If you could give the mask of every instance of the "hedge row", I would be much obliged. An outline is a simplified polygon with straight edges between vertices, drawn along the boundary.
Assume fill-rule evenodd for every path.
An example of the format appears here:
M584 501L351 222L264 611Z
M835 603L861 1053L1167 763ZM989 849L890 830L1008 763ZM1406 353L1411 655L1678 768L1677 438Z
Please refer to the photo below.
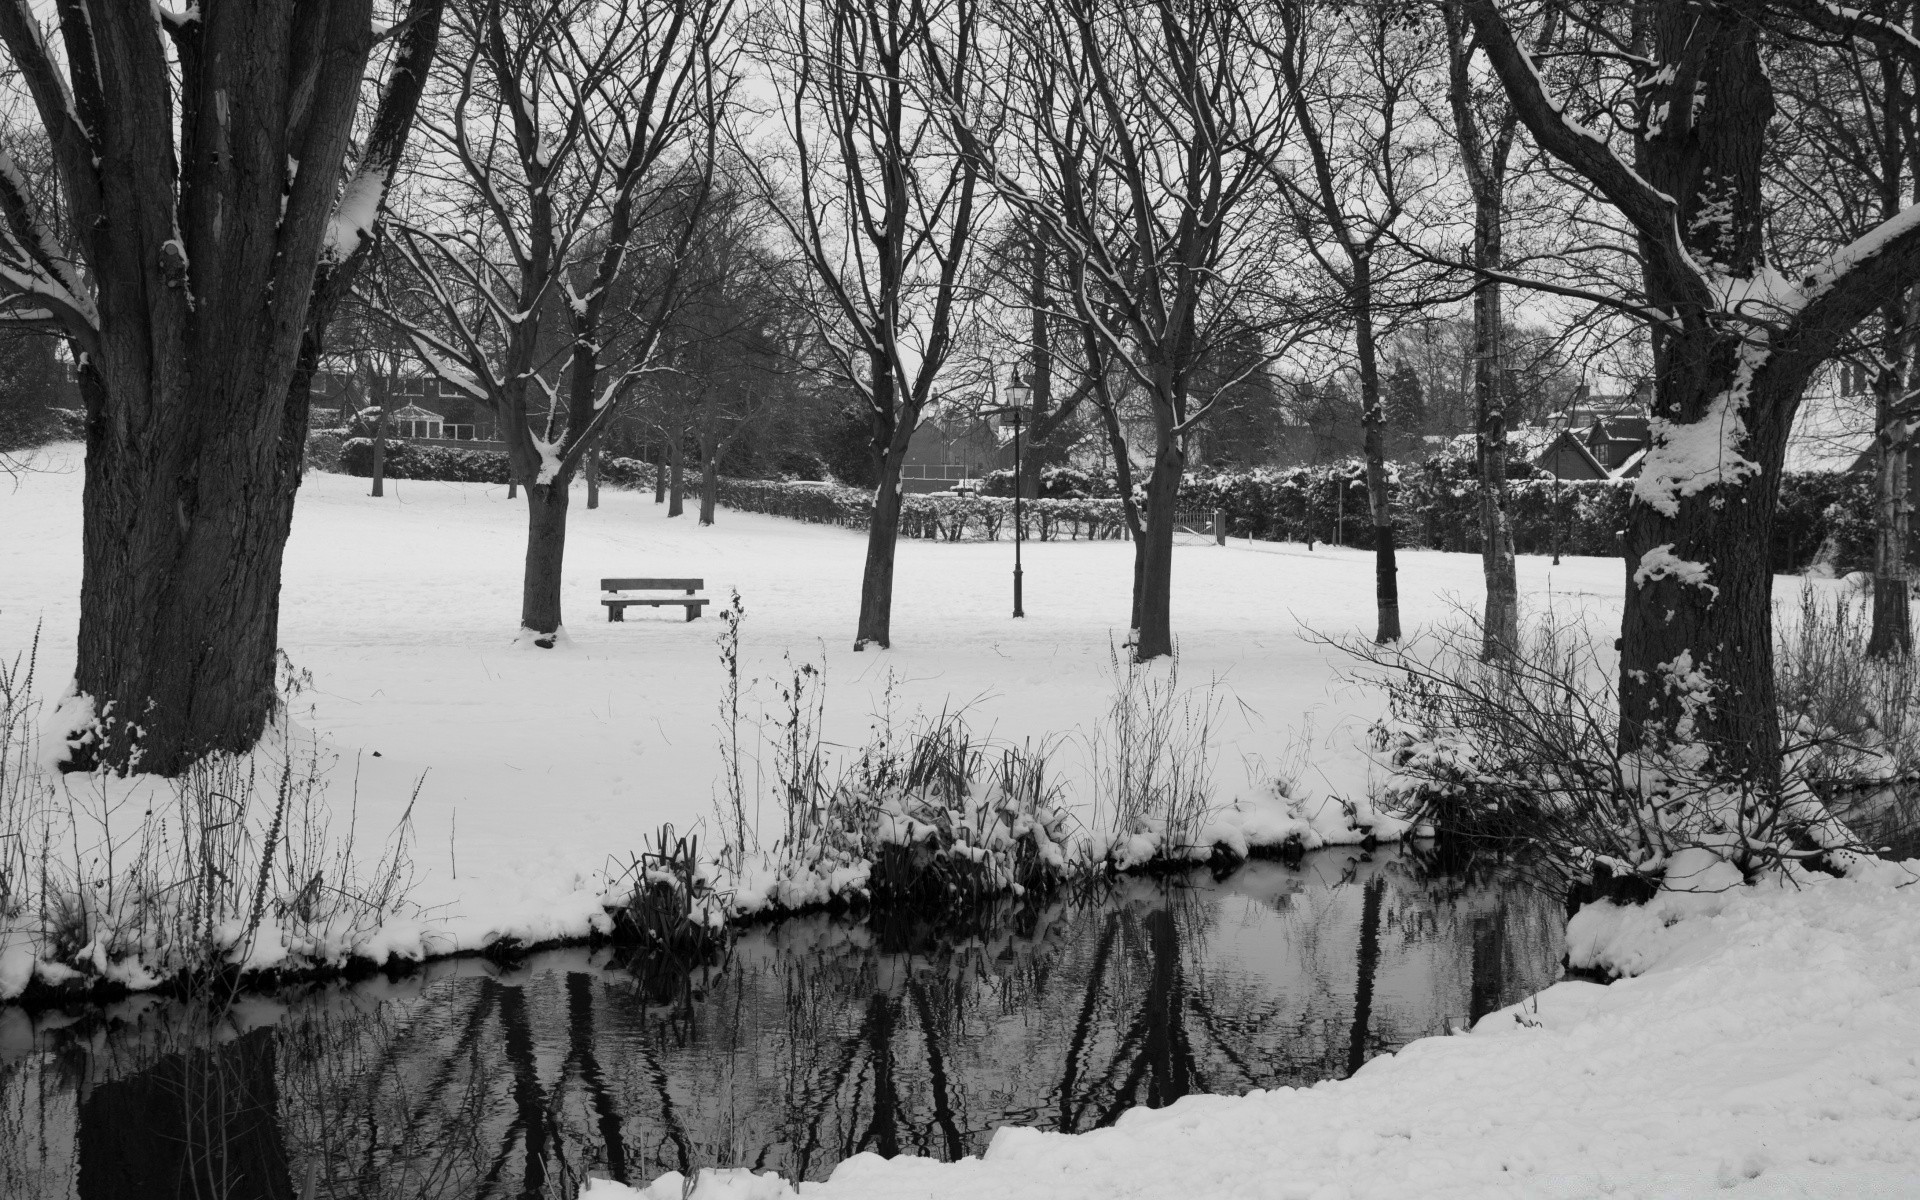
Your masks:
M1352 461L1328 467L1230 473L1190 479L1182 487L1182 507L1224 509L1231 534L1268 540L1341 542L1358 548L1372 545L1363 464ZM1868 476L1827 472L1790 472L1783 474L1768 561L1775 572L1797 572L1822 559L1845 571L1868 565L1873 543L1872 479ZM1522 478L1509 481L1509 506L1516 551L1527 554L1562 553L1605 556L1618 554L1633 487L1632 481L1561 481L1550 478ZM1399 544L1457 552L1480 552L1479 485L1470 462L1438 457L1422 463L1394 465L1390 487Z
M730 508L865 530L872 508L871 492L828 483L762 481L721 478L717 499ZM994 540L1011 531L1014 502L1009 498L934 494L906 494L902 503L901 535L932 540ZM1125 534L1124 514L1118 499L1047 499L1025 502L1026 536L1040 540L1089 540L1119 538Z
M1328 466L1191 476L1181 487L1182 510L1224 510L1230 535L1267 540L1336 542L1362 548L1372 545L1363 464L1354 460ZM1872 479L1864 475L1789 472L1783 476L1769 559L1774 572L1796 572L1822 559L1845 571L1870 563L1873 539ZM1514 478L1508 486L1515 547L1520 554L1617 555L1633 485L1628 481L1563 482L1549 478ZM1402 546L1461 552L1479 552L1478 484L1471 462L1443 456L1416 464L1396 464L1390 473L1397 537ZM865 529L872 503L869 491L830 484L722 478L718 498L729 509ZM1027 536L1040 540L1113 538L1125 535L1119 500L1073 494L1112 489L1083 474L1058 469L1047 482L1048 497L1028 502ZM1009 532L1013 502L1007 495L911 494L903 500L902 536L951 541L998 538ZM384 469L391 478L506 483L507 459L499 452L391 442ZM602 461L601 476L606 485L641 490L654 487L654 465L624 457ZM346 474L370 475L372 443L358 437L344 442L339 461ZM1011 492L1010 472L1002 479L990 490Z

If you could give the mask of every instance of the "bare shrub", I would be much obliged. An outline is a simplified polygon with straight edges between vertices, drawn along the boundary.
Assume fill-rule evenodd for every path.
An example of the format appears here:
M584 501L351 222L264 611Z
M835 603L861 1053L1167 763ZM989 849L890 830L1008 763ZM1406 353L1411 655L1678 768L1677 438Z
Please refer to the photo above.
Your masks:
M1775 657L1782 728L1799 747L1796 769L1839 817L1871 840L1913 846L1920 831L1920 666L1909 654L1879 659L1866 653L1871 629L1869 599L1838 594L1825 599L1810 585L1804 586L1793 619L1780 620Z
M1459 625L1398 649L1355 640L1336 643L1363 664L1360 675L1387 690L1391 716L1374 727L1375 746L1393 769L1382 800L1397 815L1458 835L1519 850L1553 885L1564 887L1593 878L1630 890L1657 882L1673 855L1693 847L1710 851L1749 877L1782 861L1814 859L1837 866L1861 847L1821 804L1800 769L1813 740L1791 747L1778 783L1708 774L1702 746L1681 741L1659 748L1622 746L1616 697L1616 656L1582 621L1541 617L1528 624L1511 660L1481 662L1481 632L1469 613ZM1666 680L1671 701L1688 715L1716 698L1676 662Z
M187 984L238 980L246 971L340 965L380 927L407 910L411 806L369 868L356 846L357 795L344 832L336 831L327 795L335 758L313 738L298 739L286 714L304 687L303 676L283 668L280 716L263 742L249 755L209 754L174 778L122 777L103 771L54 775L34 757L32 655L0 670L0 898L0 932L29 948L40 976L55 984L101 979L143 989L172 979Z
M1092 775L1097 801L1110 812L1108 857L1122 865L1135 865L1155 856L1181 860L1209 849L1198 844L1212 810L1214 733L1223 702L1214 683L1194 690L1181 688L1178 649L1161 664L1135 662L1131 656L1109 647L1114 699L1091 745Z

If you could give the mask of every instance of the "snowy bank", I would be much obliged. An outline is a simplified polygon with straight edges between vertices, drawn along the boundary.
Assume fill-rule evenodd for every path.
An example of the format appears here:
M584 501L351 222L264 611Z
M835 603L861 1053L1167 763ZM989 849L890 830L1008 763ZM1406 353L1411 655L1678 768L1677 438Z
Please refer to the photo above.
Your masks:
M1351 1079L1239 1097L1192 1096L1160 1110L1132 1109L1113 1128L1074 1136L1003 1127L984 1156L953 1163L862 1155L844 1162L827 1182L799 1186L742 1170L701 1172L692 1186L672 1173L639 1190L594 1180L581 1193L587 1200L773 1200L798 1195L818 1200L1170 1197L1514 1197L1620 1195L1691 1197L1733 1188L1754 1196L1904 1197L1920 1194L1920 885L1920 861L1887 865L1864 880L1807 875L1675 901L1633 931L1608 916L1610 955L1651 939L1637 975L1608 986L1570 980L1480 1020L1470 1036L1428 1038L1370 1062Z

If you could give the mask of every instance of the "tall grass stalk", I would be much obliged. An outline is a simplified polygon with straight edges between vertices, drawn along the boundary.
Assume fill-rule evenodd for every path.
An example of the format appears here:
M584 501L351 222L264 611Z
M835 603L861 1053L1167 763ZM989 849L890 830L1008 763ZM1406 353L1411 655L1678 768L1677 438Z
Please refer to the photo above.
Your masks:
M1113 681L1113 700L1092 745L1092 773L1097 802L1109 809L1113 845L1137 837L1156 839L1160 854L1180 859L1196 849L1212 809L1216 729L1224 701L1213 681L1200 688L1182 688L1178 653L1159 663L1138 663L1115 647L1110 647L1110 675Z

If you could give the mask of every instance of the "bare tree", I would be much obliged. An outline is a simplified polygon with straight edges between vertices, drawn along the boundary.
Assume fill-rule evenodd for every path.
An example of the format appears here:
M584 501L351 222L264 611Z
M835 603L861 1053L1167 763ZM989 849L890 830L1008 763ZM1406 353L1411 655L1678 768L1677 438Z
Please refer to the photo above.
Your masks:
M172 774L208 750L250 748L272 712L280 569L306 433L305 345L324 331L332 279L348 277L398 158L438 28L439 0L420 0L391 31L388 78L366 147L344 193L340 180L374 36L371 4L205 3L179 14L162 7L66 0L57 6L58 52L25 3L0 10L0 34L47 136L78 261L62 251L11 161L0 167L0 271L8 320L58 329L72 344L88 418L80 633L74 687L93 710L65 731L73 764Z
M1262 369L1285 348L1274 285L1274 231L1259 220L1264 176L1261 165L1285 135L1285 107L1254 78L1240 6L1232 0L1156 0L1129 7L1092 0L1067 0L1043 7L1006 5L999 11L1011 121L1004 143L978 121L940 63L934 73L966 150L990 172L995 189L1057 249L1092 391L1107 428L1136 544L1130 644L1141 661L1173 652L1170 600L1175 511L1190 432L1238 377L1212 380L1219 391L1197 395L1195 377L1214 348L1254 335L1262 351L1242 363L1244 375ZM1155 455L1144 489L1144 522L1137 509L1111 364L1149 400Z
M524 488L529 518L520 625L532 644L550 648L562 626L561 577L571 481L637 378L653 367L653 349L676 299L676 270L711 177L717 109L724 93L728 0L630 0L518 6L499 0L464 0L451 9L459 47L446 72L449 93L425 123L450 170L442 210L396 227L395 250L408 269L410 298L378 298L441 382L492 408L514 480ZM656 293L642 298L633 319L611 328L605 318L629 253L658 257L666 264Z
M932 47L953 64L952 87L976 98L977 0L793 0L769 12L764 47L791 152L785 177L744 145L741 153L768 203L796 242L818 285L815 312L820 334L844 383L860 398L871 418L871 450L877 477L854 648L890 646L894 564L902 494L901 470L911 438L954 346L963 310L974 297L966 273L982 211L978 170L946 140L944 114L922 102L913 78Z
M1787 120L1770 153L1770 175L1783 196L1770 221L1776 239L1793 241L1802 253L1858 237L1920 199L1920 109L1914 64L1882 42L1858 39L1841 43L1831 54L1803 47L1775 55L1773 78ZM1914 394L1914 296L1909 289L1888 296L1857 334L1847 355L1850 372L1833 371L1834 377L1866 377L1872 393L1872 451L1876 459L1872 623L1867 652L1876 657L1906 656L1912 649L1908 562L1912 505L1910 473L1914 423L1920 419L1920 398ZM1920 8L1908 1L1883 5L1880 16L1895 28L1915 30Z
M1479 500L1485 597L1481 628L1483 658L1491 660L1511 654L1518 643L1518 591L1506 485L1509 423L1502 377L1505 324L1502 284L1497 278L1482 277L1473 292L1474 430L1480 489ZM1447 99L1460 162L1474 206L1471 264L1482 271L1503 268L1508 172L1520 121L1495 84L1491 89L1475 75L1476 45L1459 0L1442 0L1441 10L1446 36L1448 72ZM1540 43L1550 42L1552 23L1548 21Z
M1335 6L1310 0L1287 0L1274 6L1275 33L1259 40L1263 58L1276 78L1272 86L1288 97L1306 160L1298 164L1274 154L1263 157L1312 260L1330 281L1351 326L1365 440L1367 491L1374 532L1378 643L1401 638L1395 538L1386 461L1388 415L1381 384L1379 342L1391 317L1389 300L1411 264L1404 256L1395 264L1395 230L1432 179L1432 147L1420 127L1418 86L1433 67L1429 43L1401 5L1385 0Z
M1568 10L1572 34L1561 53L1579 61L1577 100L1553 94L1494 0L1467 0L1465 12L1520 119L1538 145L1601 194L1630 229L1644 279L1638 293L1585 296L1637 317L1652 333L1654 361L1653 441L1635 486L1625 538L1628 584L1621 643L1620 710L1623 749L1682 758L1690 767L1772 788L1779 779L1780 747L1771 646L1771 583L1766 554L1787 436L1805 384L1864 318L1920 277L1920 206L1909 206L1838 250L1780 270L1765 253L1763 170L1776 103L1762 52L1784 44L1864 40L1910 59L1920 51L1912 36L1868 10L1843 10L1809 0L1733 6L1659 0L1617 11Z

